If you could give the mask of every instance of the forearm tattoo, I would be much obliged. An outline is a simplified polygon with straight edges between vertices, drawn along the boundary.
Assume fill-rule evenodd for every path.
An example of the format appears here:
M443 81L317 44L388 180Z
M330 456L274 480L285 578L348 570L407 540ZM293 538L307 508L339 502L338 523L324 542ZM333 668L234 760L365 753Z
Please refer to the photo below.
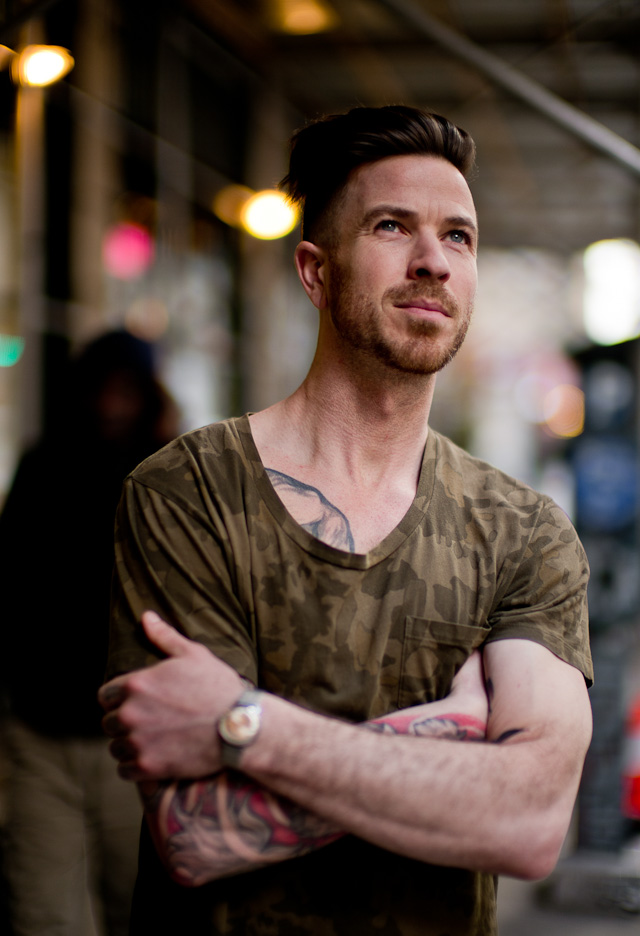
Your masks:
M404 734L419 737L429 737L459 741L481 741L485 739L486 733L486 723L479 718L461 713L451 713L443 716L431 717L426 717L418 712L410 710L406 710L365 723L365 727L378 732L388 734Z
M333 842L344 834L320 817L285 798L273 794L241 773L229 770L202 781L187 781L141 785L140 789L151 828L170 871L183 884L193 886L221 876L231 875L270 863L299 856ZM473 716L453 713L438 717L425 717L424 707L420 706L365 723L364 727L380 733L438 738L460 741L484 740L486 724Z
M157 794L150 797L143 796L147 815L151 814L155 830L163 842L164 858L171 871L185 885L197 885L219 876L233 874L275 861L296 857L323 846L340 837L340 833L327 822L284 798L272 794L240 773L229 770L203 781L182 781L163 788L162 794L169 793L163 809L159 809Z
M276 492L287 505L291 506L290 512L301 526L315 537L325 543L345 551L355 552L355 546L348 519L339 509L329 502L325 496L316 488L299 481L279 471L267 468L266 472Z

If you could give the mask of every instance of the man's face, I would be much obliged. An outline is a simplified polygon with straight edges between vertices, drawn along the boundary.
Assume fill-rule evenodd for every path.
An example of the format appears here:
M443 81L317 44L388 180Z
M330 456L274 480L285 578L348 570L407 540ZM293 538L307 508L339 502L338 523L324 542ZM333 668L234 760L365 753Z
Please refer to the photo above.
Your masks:
M438 157L412 155L391 157L357 168L348 182L337 209L335 237L327 250L323 273L326 307L337 339L347 346L403 372L434 374L450 361L464 340L472 312L476 286L477 224L471 193L461 173L450 163Z

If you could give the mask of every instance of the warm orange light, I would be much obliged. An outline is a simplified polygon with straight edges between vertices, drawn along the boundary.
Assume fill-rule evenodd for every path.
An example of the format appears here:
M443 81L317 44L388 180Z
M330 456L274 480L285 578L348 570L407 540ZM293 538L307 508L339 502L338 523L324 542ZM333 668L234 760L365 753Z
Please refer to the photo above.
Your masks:
M251 188L242 185L232 184L221 189L216 195L213 201L213 210L217 217L225 223L234 227L240 227L242 209L246 203L255 193Z
M0 69L4 69L5 67L9 67L17 55L15 51L4 45L0 45Z
M335 27L338 21L338 17L334 9L324 0L272 0L271 9L271 19L274 27L280 31L296 35L306 35L326 31Z
M568 384L560 384L549 391L545 397L543 407L544 407L545 425L552 435L561 438L573 438L583 433L585 414L585 400L583 391L576 386Z
M59 46L39 45L29 45L15 57L11 63L13 80L22 86L42 87L54 83L67 75L74 66L75 62L69 51Z
M241 212L241 223L245 230L254 237L267 240L283 237L295 227L298 215L296 210L283 194L279 191L270 189L255 193L244 205Z

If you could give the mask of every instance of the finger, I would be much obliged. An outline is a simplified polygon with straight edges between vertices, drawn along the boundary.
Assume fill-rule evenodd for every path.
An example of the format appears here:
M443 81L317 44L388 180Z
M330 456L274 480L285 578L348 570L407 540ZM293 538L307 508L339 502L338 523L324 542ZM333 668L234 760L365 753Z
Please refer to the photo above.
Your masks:
M129 729L123 725L118 716L115 712L109 712L102 720L102 726L106 735L113 738L123 736L129 733Z
M145 778L145 774L137 764L135 751L126 749L119 740L112 740L109 745L109 753L117 762L117 771L120 777L126 780L137 781Z
M145 611L141 618L142 625L146 635L151 642L169 656L182 656L190 649L191 641L161 619L155 611Z
M109 750L112 757L122 763L127 762L132 762L135 758L137 753L134 747L127 739L121 738L117 738L109 743Z
M148 780L148 777L133 763L120 763L117 767L117 771L120 777L125 780L138 782L142 780Z
M125 700L126 695L122 678L118 677L101 686L98 693L98 700L103 709L106 711L116 708Z

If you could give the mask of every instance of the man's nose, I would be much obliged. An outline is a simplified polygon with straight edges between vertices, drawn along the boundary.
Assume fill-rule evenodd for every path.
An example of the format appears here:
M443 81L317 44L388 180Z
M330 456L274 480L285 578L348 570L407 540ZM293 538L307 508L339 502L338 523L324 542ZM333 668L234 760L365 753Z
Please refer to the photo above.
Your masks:
M451 271L445 249L439 238L434 235L424 235L415 243L415 248L410 260L408 273L410 279L418 279L426 277L437 279L444 284L450 277Z

